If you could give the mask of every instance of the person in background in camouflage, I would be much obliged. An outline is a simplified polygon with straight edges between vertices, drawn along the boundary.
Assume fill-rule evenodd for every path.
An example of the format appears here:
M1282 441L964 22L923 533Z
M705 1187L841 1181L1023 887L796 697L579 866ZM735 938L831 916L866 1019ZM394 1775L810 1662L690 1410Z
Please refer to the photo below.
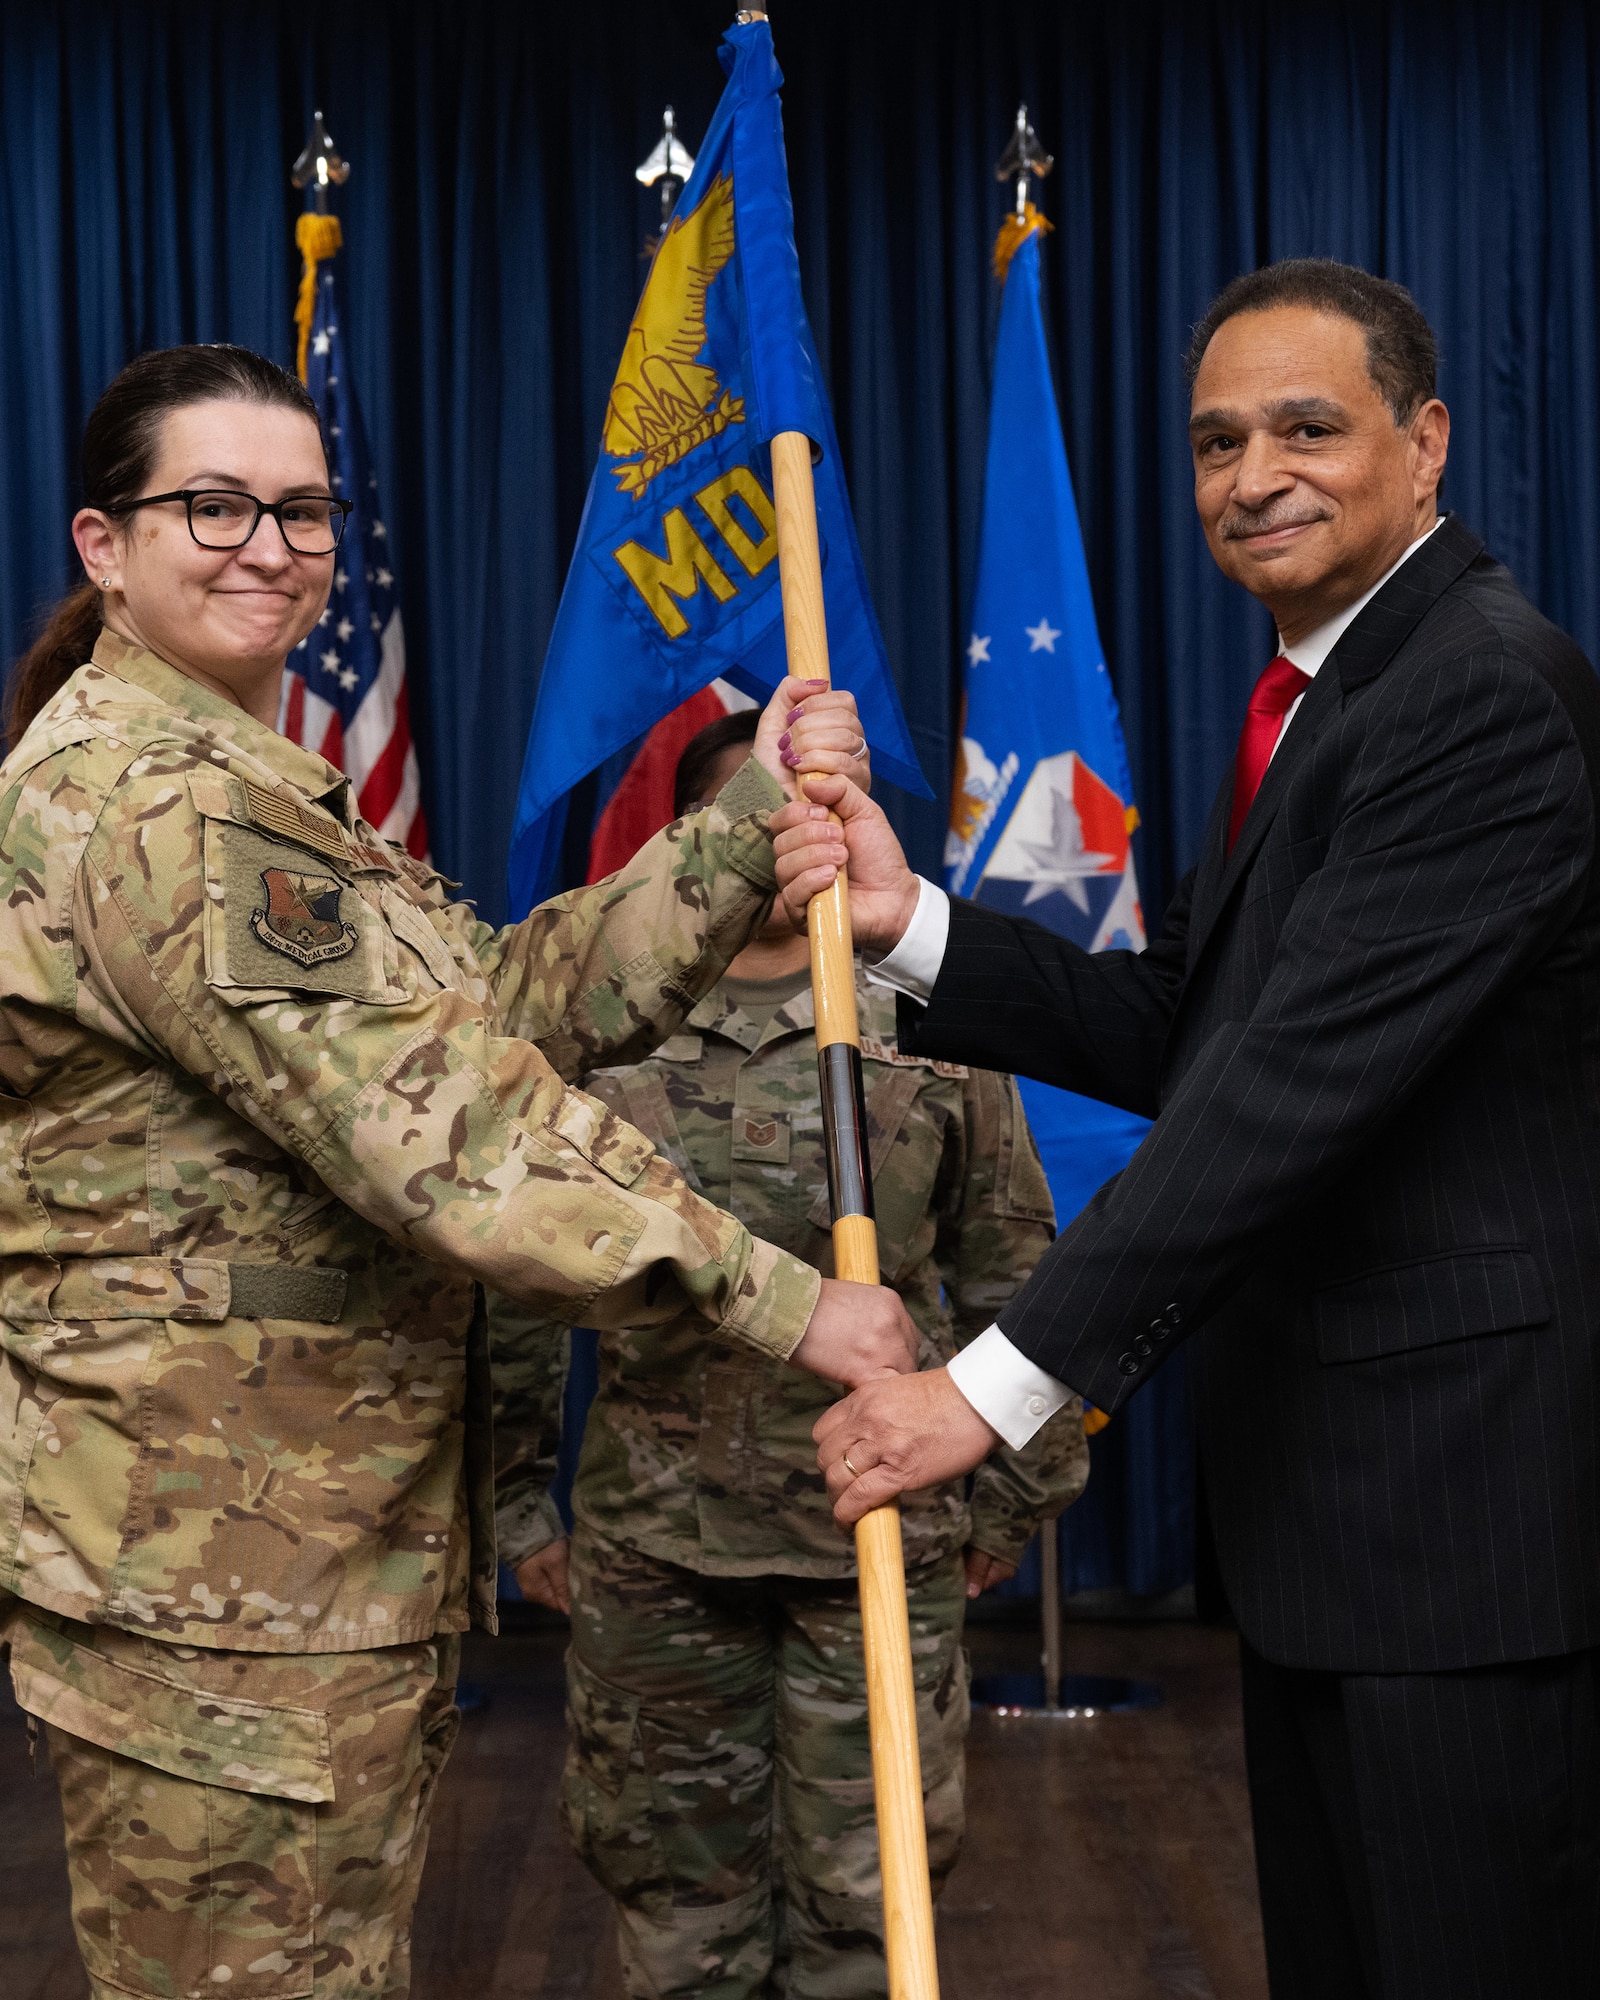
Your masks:
M497 1487L498 1529L525 1594L572 1615L564 1818L577 1851L614 1900L627 1988L636 2000L785 1993L792 2000L860 2000L887 1992L856 1565L833 1520L811 1433L830 1391L758 1356L716 1348L690 1313L646 1330L607 1335L573 1491L572 1551L546 1490L559 1428L561 1329L496 1321L499 1409L513 1434ZM653 1140L693 1187L822 1272L832 1268L808 942L779 915L647 1061L587 1072L584 1087ZM898 1055L892 994L857 980L881 1266L920 1329L922 1366L937 1366L990 1323L1054 1235L1051 1198L1012 1078ZM1020 1453L1000 1449L965 1483L906 1496L902 1510L930 1866L937 1893L961 1847L968 1689L961 1642L965 1599L1012 1574L1031 1533L1081 1492L1089 1467L1079 1408ZM678 767L678 811L713 795L747 757L757 718L748 712L716 721L689 744Z
M494 1607L484 1283L528 1307L625 1331L668 1323L844 1379L912 1363L916 1332L891 1291L829 1283L707 1201L645 1135L571 1084L584 1067L642 1058L712 986L768 906L774 881L767 833L789 683L746 764L708 808L659 835L624 872L496 933L360 818L340 772L274 732L284 658L328 613L345 503L332 496L313 405L293 377L244 349L171 349L130 363L90 415L75 539L90 580L64 604L13 679L0 811L0 1630L20 1705L44 1726L62 1792L77 1932L95 1995L291 2000L400 2000L431 1793L452 1737L458 1633ZM861 742L848 701L811 693L785 751L791 767L841 768Z

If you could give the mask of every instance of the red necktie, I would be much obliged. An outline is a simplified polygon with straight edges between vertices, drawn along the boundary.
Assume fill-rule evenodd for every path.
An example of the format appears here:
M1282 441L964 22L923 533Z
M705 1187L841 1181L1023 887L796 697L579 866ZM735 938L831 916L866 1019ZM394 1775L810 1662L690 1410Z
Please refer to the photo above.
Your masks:
M1273 659L1259 677L1251 696L1236 755L1234 789L1227 848L1230 854L1262 782L1288 710L1311 684L1311 677L1281 655Z

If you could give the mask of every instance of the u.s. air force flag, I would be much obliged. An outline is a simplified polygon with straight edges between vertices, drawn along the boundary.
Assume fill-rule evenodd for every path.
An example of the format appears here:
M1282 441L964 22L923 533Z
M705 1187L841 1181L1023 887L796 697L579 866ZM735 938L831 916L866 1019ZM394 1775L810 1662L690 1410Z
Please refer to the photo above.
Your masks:
M781 431L803 431L822 452L814 474L833 677L855 694L878 774L929 797L893 687L867 591L831 421L802 301L771 33L764 19L731 27L719 54L729 80L653 264L629 330L604 419L601 447L541 679L519 793L508 876L510 908L520 914L547 889L559 849L569 788L681 702L719 677L762 700L786 671L768 440Z
M1130 839L1137 817L1117 706L1099 640L1077 513L1048 362L1039 298L1040 219L1030 203L1026 229L1007 221L995 261L1005 281L998 337L962 733L945 859L949 890L1042 923L1089 950L1143 949L1146 940ZM1027 1081L1022 1090L1063 1226L1129 1158L1149 1125L1132 1114Z

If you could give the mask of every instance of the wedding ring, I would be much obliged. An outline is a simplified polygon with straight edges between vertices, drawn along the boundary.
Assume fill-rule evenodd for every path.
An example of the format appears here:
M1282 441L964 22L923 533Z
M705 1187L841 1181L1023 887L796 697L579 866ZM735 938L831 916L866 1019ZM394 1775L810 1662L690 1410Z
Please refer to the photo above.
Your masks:
M867 756L868 746L864 735L861 744L857 751L850 753L853 761L858 761L862 760Z
M842 1463L853 1478L859 1478L861 1474L851 1461L848 1451L843 1454Z

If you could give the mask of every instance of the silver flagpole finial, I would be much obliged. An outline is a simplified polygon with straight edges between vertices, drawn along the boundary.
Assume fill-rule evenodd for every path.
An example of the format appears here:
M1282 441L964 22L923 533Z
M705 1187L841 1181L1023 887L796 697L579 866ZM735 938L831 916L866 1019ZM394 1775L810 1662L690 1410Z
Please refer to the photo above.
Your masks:
M996 180L1004 182L1015 178L1015 213L1019 222L1024 219L1030 174L1041 179L1049 173L1054 163L1054 157L1044 150L1028 118L1026 104L1019 104L1012 137L995 168Z
M678 136L673 107L669 105L664 108L661 137L648 156L635 170L636 179L646 187L659 185L661 204L659 231L653 238L647 240L646 253L652 255L664 236L680 193L694 170L695 160Z
M317 213L328 213L328 191L331 186L341 186L349 179L350 164L339 154L326 128L322 113L319 109L314 112L311 132L306 144L293 164L290 177L297 188L311 190L312 205Z

